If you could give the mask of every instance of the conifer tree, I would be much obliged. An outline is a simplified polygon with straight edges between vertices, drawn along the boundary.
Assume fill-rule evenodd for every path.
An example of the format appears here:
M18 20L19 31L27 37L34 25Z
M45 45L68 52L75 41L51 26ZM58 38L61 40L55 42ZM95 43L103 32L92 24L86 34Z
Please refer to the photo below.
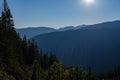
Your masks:
M21 61L20 57L21 55L21 51L19 43L20 39L16 32L14 28L14 24L13 19L11 12L9 8L6 0L4 0L3 8L2 10L0 22L0 38L1 36L0 44L2 44L0 47L2 46L1 50L0 51L0 57L1 61L0 68L5 71L9 74L11 74L15 77L18 77L15 75L18 75L16 71L18 71L18 67L20 66L19 62ZM18 78L20 76L19 74ZM20 68L19 70L21 70Z
M61 63L55 62L54 62L50 67L48 71L48 73L47 80L64 80L65 76L64 77L64 72L63 65Z
M33 73L31 79L32 80L45 80L45 76L46 78L44 70L42 69L38 61L36 59L33 64Z
M55 62L59 62L55 54L50 53L49 62L49 66L50 66Z
M44 69L48 69L49 65L49 58L48 54L44 54L43 57L43 67Z
M1 18L1 14L0 16L0 56L3 56L1 54L3 53L2 50L3 46L2 39L2 27ZM0 57L0 62L2 62L1 58Z
M28 56L28 61L29 65L32 65L34 61L35 60L39 61L39 51L38 46L36 45L34 40L32 40L28 45L28 53L27 58ZM39 63L40 63L41 62L39 62Z
M4 0L4 3L2 11L1 20L2 24L2 28L3 30L7 30L14 29L14 24L12 15L6 0Z
M75 68L75 77L76 79L74 80L84 80L82 68L81 70L81 66L80 68L79 66Z

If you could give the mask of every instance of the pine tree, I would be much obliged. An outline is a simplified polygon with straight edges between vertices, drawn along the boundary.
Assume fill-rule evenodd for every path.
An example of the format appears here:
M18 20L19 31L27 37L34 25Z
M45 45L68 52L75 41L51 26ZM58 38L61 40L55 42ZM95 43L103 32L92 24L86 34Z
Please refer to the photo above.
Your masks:
M33 66L33 73L31 79L32 80L45 80L46 74L45 76L45 72L41 67L38 61L36 60L35 59Z
M44 54L43 57L43 67L44 69L48 69L49 65L49 58L48 54Z
M76 80L84 80L83 72L81 68L82 67L76 67L75 70L75 76Z
M3 50L2 51L3 47L3 43L2 36L3 38L2 31L2 27L1 16L0 17L0 64L2 62L2 58ZM0 67L1 69L1 65Z
M12 53L11 47L12 48L10 45L11 41L9 40L12 39L10 35L11 34L15 32L13 29L14 28L10 28L13 27L13 22L9 7L8 6L6 0L4 0L4 4L1 15L0 24L0 34L1 40L0 41L1 47L2 47L0 51L2 53L0 53L2 61L2 62L7 63L9 58L7 57L9 57L11 56L7 54L10 53L8 54ZM5 60L6 57L8 59Z
M7 30L15 29L14 28L14 23L12 15L6 0L4 0L4 6L3 6L1 19L2 25L2 29L6 31Z
M28 56L27 54L28 59L27 57L29 65L32 65L34 61L35 60L39 61L39 51L38 46L36 45L34 40L33 39L30 43L29 41L28 48ZM40 63L41 62L39 62L39 63Z
M50 53L49 62L49 66L50 66L55 62L59 62L55 54Z
M64 72L63 65L60 63L54 62L50 67L48 71L48 73L47 80L64 80L65 76L64 77Z
M23 56L23 60L24 58L23 62L27 65L29 64L28 55L28 44L26 36L25 35L21 41L20 48L21 46L22 52L23 54L24 52Z
M17 77L20 77L19 72L18 74L17 71L21 70L21 67L18 66L20 66L19 62L23 62L21 60L21 53L22 53L20 48L20 44L18 43L20 43L20 39L16 32L14 28L14 24L13 19L11 12L9 8L6 0L4 0L4 4L1 15L0 24L0 32L1 30L0 34L1 40L0 39L0 44L2 44L0 47L2 47L0 51L0 57L1 61L0 68L5 71L9 74L11 74L18 79L20 79ZM18 75L19 75L19 76L15 76Z

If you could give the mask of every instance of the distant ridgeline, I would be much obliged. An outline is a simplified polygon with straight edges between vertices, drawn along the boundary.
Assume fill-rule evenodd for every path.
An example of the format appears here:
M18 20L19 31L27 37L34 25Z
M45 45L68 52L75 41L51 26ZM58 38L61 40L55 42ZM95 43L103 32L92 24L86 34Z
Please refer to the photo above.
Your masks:
M119 65L120 65L120 20L115 21L107 22L106 22L98 24L90 25L87 26L80 29L74 30L65 31L61 32L54 32L46 34L42 34L37 36L33 38L37 43L39 47L40 48L45 52L51 52L55 53L59 60L62 61L63 64L69 66L77 66L78 64L82 66L83 67L89 66L92 67L93 71L98 73L101 72L105 72L110 70Z
M0 16L0 80L100 80L104 78L107 80L119 80L120 76L120 68L118 67L114 72L110 72L108 76L108 74L103 74L99 76L94 76L92 71L91 68L87 68L89 69L85 71L83 71L81 67L75 67L67 68L60 63L57 59L55 55L53 54L48 55L39 50L34 40L30 41L29 41L24 37L22 40L16 32L14 26L13 18L11 14L10 10L7 4L6 0L4 0L4 3L1 15Z

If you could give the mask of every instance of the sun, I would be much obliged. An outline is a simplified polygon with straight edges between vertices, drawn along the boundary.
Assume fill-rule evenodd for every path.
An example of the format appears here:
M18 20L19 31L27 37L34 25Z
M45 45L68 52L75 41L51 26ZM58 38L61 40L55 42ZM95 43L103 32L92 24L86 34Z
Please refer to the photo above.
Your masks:
M77 0L79 7L81 5L89 7L91 6L95 6L97 4L97 0Z
M94 0L83 0L84 3L88 4L92 4L96 1Z

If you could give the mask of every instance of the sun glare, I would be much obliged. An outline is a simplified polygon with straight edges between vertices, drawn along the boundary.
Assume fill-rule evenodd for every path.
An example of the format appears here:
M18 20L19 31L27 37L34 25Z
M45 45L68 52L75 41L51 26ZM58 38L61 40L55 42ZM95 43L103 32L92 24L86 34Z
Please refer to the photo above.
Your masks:
M83 0L84 3L89 4L89 5L94 3L96 1L94 0Z

